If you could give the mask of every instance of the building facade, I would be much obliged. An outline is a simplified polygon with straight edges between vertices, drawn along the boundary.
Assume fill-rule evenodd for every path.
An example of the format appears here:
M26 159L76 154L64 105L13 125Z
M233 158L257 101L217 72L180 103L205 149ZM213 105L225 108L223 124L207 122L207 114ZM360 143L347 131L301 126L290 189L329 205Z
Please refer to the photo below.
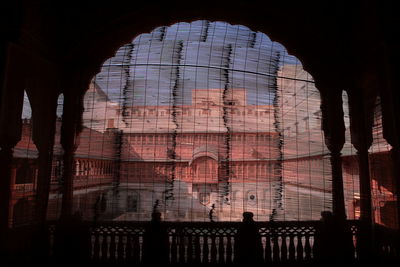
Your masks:
M330 163L320 126L319 105L313 102L320 100L315 87L298 81L294 83L278 83L278 101L270 105L247 105L245 89L192 89L191 105L121 106L111 101L99 86L92 83L84 98L86 110L83 115L84 126L74 158L74 210L82 212L85 219L124 220L149 220L153 209L161 211L165 220L180 221L236 221L241 219L242 211L254 212L256 220L318 220L321 211L331 209ZM30 221L37 176L37 151L31 139L31 121L25 120L23 126L23 137L15 149L12 212L10 224L19 225ZM394 227L389 215L394 213L395 198L393 193L392 174L376 168L377 164L372 164L375 222ZM357 164L355 155L351 153L351 147L347 146L343 152L345 199L348 219L357 219L359 215L359 197ZM57 219L61 209L62 187L62 150L60 144L60 121L57 126L48 213L48 219ZM296 80L307 74L287 65L279 74L286 77L292 75ZM370 162L389 161L387 150L370 154ZM375 139L380 141L378 132ZM297 101L292 95L298 95Z

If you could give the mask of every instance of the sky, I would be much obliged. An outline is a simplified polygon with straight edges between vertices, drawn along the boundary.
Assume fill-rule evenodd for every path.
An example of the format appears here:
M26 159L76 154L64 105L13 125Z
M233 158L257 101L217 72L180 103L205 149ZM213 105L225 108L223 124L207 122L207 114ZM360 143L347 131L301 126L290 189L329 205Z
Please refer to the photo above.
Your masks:
M276 71L282 64L301 64L296 57L288 55L286 50L281 44L271 41L268 36L260 32L255 32L242 25L233 25L223 22L211 22L201 20L188 23L179 23L166 27L160 27L149 33L142 34L120 48L113 57L104 62L102 69L93 79L107 93L112 101L131 106L136 105L172 105L172 92L175 91L175 103L179 105L190 104L191 100L191 93L193 89L237 88L247 88L247 104L254 105L272 104L274 96L274 85L276 81Z
M191 105L192 89L243 88L247 89L247 105L271 105L275 96L274 90L276 82L276 68L286 64L301 64L297 58L288 54L286 50L281 44L272 41L265 33L255 32L242 25L232 25L225 22L211 22L203 20L199 20L188 23L184 22L174 24L168 27L159 27L148 33L143 33L116 51L114 56L105 61L101 70L93 79L108 95L111 100L120 104L129 106L140 105L173 105L172 92L175 91L175 105ZM28 97L25 93L22 118L31 118L31 112ZM56 115L61 116L63 98L61 94Z

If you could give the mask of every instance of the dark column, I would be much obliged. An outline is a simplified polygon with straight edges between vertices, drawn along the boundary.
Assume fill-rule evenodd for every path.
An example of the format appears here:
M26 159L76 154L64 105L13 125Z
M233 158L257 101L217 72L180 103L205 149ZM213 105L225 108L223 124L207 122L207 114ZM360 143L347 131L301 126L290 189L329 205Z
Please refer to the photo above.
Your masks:
M359 168L360 202L360 227L358 230L358 245L359 259L364 262L367 262L374 258L373 249L374 238L372 229L373 225L371 190L370 172L368 150L372 143L373 108L375 102L375 98L368 96L366 92L355 87L353 90L348 91L349 102L351 138L352 143L357 151L358 164Z
M36 202L35 221L41 225L43 225L46 221L51 178L52 162L53 148L55 136L56 115L57 101L57 94L56 81L54 80L55 74L51 71L51 67L46 64L41 64L37 62L40 67L40 72L38 71L34 74L35 82L31 82L27 92L31 102L33 127L32 136L33 141L39 153L38 162L37 190L36 197Z
M77 262L81 262L86 263L90 254L90 236L88 227L81 223L82 217L78 214L73 214L73 195L74 183L73 181L75 169L74 162L74 155L79 143L79 135L82 128L83 96L84 90L80 90L85 86L77 86L73 87L67 87L71 90L64 92L64 102L61 132L61 144L64 150L63 161L64 162L63 177L64 184L62 190L63 195L62 200L62 207L60 219L55 230L54 245L54 250L55 260L61 263L73 264Z
M81 87L77 87L77 90L70 92L64 94L64 102L62 122L61 133L61 142L64 152L63 159L64 163L63 176L63 183L64 181L63 190L62 205L61 218L72 216L73 192L73 178L75 169L74 168L74 154L79 144L79 137L82 127L83 98L83 92L78 90Z
M398 147L394 147L390 150L393 167L394 185L395 186L394 191L395 197L396 195L397 205L397 216L396 220L397 226L400 232L400 172L399 168L400 164L400 150ZM400 248L400 244L398 244L399 246Z
M31 56L31 68L29 85L25 88L31 104L32 112L32 139L39 153L37 161L38 170L37 175L34 211L34 216L31 229L28 237L24 237L24 241L29 244L29 248L28 252L24 252L24 261L35 261L40 262L47 258L49 251L49 229L46 223L47 217L47 210L49 197L51 176L53 148L55 136L56 108L57 106L57 89L56 74L54 66L39 57Z
M333 214L336 219L345 220L346 218L343 183L341 151L345 141L345 130L342 97L342 91L340 90L329 88L324 88L321 92L322 129L324 130L325 142L330 152L330 157L332 172L332 187L333 209Z
M0 253L0 257L5 256L9 256L4 254L10 240L7 238L8 234L10 220L9 215L10 211L11 185L12 174L13 148L17 144L21 137L22 123L21 118L23 103L25 81L25 75L24 70L20 65L23 61L23 57L17 47L12 45L8 45L0 52L3 53L1 58L5 62L1 62L4 72L0 86Z
M360 196L360 220L365 222L372 223L371 196L369 161L368 154L368 150L372 143L373 106L368 107L361 91L353 90L348 92L349 100L350 121L351 137L351 141L357 151L359 168ZM373 103L376 101L368 101Z
M10 222L9 215L10 211L11 187L12 164L13 158L13 145L6 144L2 143L0 151L0 210L0 218L1 234L8 230Z
M329 216L329 212L324 212L322 215L323 224L316 241L318 250L316 257L327 263L344 263L350 261L352 251L351 247L352 243L352 236L346 224L346 215L344 195L344 189L342 171L342 164L341 151L345 142L345 129L342 96L342 90L335 88L319 86L321 94L322 128L324 132L325 139L325 143L330 152L330 156L332 179L332 197L333 203L332 210L333 216Z
M372 223L373 218L372 215L372 207L371 202L372 204L371 185L369 168L369 164L368 149L365 147L357 147L357 153L359 170L360 190L360 220L365 222Z
M386 140L392 147L391 156L393 167L394 185L395 194L397 197L397 225L400 232L400 172L399 168L400 164L400 107L400 81L397 70L398 62L395 58L399 58L399 51L397 48L400 43L396 46L387 45L381 48L384 54L384 60L382 60L382 64L384 73L381 84L380 91L382 115L383 135Z

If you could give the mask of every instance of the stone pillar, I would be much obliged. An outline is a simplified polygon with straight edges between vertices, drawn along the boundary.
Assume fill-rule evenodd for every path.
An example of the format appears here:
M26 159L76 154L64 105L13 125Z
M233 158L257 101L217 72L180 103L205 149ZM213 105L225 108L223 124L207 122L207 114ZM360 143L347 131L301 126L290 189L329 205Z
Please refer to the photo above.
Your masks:
M322 128L325 136L325 143L330 152L331 169L332 177L332 198L333 202L332 210L333 215L331 220L327 220L331 216L325 216L330 213L324 212L322 214L323 227L320 232L321 236L317 237L317 242L322 249L321 251L322 255L315 255L321 257L321 259L327 262L345 263L351 259L352 249L352 237L350 231L345 223L346 219L346 213L345 206L341 151L345 142L345 129L342 96L342 91L336 88L326 87L319 87L321 94ZM332 257L331 249L335 250L335 257ZM331 237L328 241L325 237L327 233Z
M69 217L72 215L73 199L73 180L75 168L74 163L74 155L79 143L79 137L82 127L83 99L83 94L84 90L78 91L82 87L78 87L74 90L64 94L64 102L62 122L61 133L61 142L64 152L63 159L64 163L63 176L63 190L61 218Z
M370 171L368 150L372 143L373 108L376 99L372 97L367 97L367 93L362 90L356 90L359 88L354 88L348 91L351 138L352 143L357 151L358 164L359 168L360 202L360 225L358 239L359 259L364 262L367 262L374 257L373 250L374 245L373 222L372 208Z
M391 157L393 164L393 168L394 184L395 188L394 189L394 193L396 197L397 203L397 212L396 216L397 228L400 232L400 172L399 168L400 164L400 148L398 147L393 147L390 152L391 153ZM400 243L399 246L400 248Z
M83 86L70 86L68 91L64 91L64 103L62 119L61 134L61 144L64 151L63 160L64 164L63 173L62 203L60 221L55 230L54 241L54 254L57 261L72 263L77 260L83 262L91 254L88 250L90 247L90 237L89 230L85 225L81 224L81 217L73 215L73 195L74 183L73 179L75 174L74 157L75 152L79 144L79 135L82 128L83 96L84 90L82 90Z
M4 254L9 242L8 237L10 209L11 187L13 156L13 149L21 138L22 124L21 118L23 105L24 89L26 82L24 68L20 65L24 60L24 56L16 45L6 45L0 52L2 53L1 58L5 62L0 62L4 67L4 76L2 78L0 86L0 257L5 260Z
M371 223L373 222L372 209L372 201L371 186L369 164L368 149L364 146L362 147L358 146L356 147L357 153L358 163L359 169L360 191L360 220L366 222Z
M393 166L394 186L395 195L397 196L397 225L400 233L400 172L399 168L400 164L400 106L399 95L400 81L397 69L398 62L394 59L399 58L392 55L399 53L397 46L383 46L382 50L384 54L384 60L382 60L382 64L384 72L380 89L381 104L382 114L383 136L392 147L390 152Z
M360 220L365 222L372 223L371 194L371 187L368 150L372 143L373 108L373 105L368 107L361 92L356 90L348 91L349 105L351 137L351 141L357 151L359 170L360 194ZM368 102L374 103L374 100Z
M10 213L11 188L12 171L13 153L13 145L6 144L2 143L0 151L0 210L0 226L1 228L0 233L5 235L9 227Z
M342 96L342 91L330 88L324 88L321 92L322 130L323 128L325 139L325 143L330 152L330 157L332 172L332 184L333 214L335 218L344 221L346 217L343 182L341 153L345 140L345 129Z
M43 225L46 221L47 217L47 211L50 188L53 153L53 148L55 136L56 118L57 99L56 74L52 70L51 65L43 61L38 60L34 63L40 67L33 75L34 80L29 85L27 92L31 100L32 114L32 139L39 153L38 162L37 182L37 187L35 211L35 220L39 225Z

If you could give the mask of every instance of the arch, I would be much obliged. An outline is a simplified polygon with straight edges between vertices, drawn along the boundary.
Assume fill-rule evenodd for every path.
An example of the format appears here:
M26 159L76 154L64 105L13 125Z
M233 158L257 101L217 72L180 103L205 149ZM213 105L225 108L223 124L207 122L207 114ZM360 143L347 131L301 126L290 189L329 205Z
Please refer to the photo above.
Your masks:
M28 93L27 95L27 91L24 90L23 108L22 111L22 119L23 119L27 120L32 118L32 110L31 103Z
M240 186L230 184L233 177L236 183L261 183L274 188L273 206L283 210L283 189L282 161L290 158L294 161L285 165L293 170L302 169L301 182L293 175L285 179L295 185L302 183L310 184L311 175L306 168L295 162L301 151L307 158L311 153L305 141L301 150L289 144L298 143L297 135L309 136L308 131L312 130L318 134L314 144L323 146L320 127L314 117L310 118L308 102L312 100L312 109L319 109L319 95L310 76L293 57L292 62L285 58L287 51L279 44L275 44L264 33L257 33L242 25L234 25L224 22L195 21L191 23L180 23L167 27L162 27L141 35L119 49L114 57L106 61L101 72L94 78L88 93L97 102L91 102L92 109L100 108L101 112L93 112L89 106L84 115L88 122L85 126L104 134L112 134L104 126L98 114L109 115L114 110L119 117L113 122L123 135L135 137L124 139L121 149L129 149L129 153L135 151L139 157L129 159L137 162L140 172L122 174L124 178L157 187L166 187L165 191L174 192L174 181L182 179L194 188L199 184L205 184L215 189L217 197L225 197L222 201L228 203L231 188ZM283 124L283 114L289 118L293 128L305 117L313 122L312 126L300 127L297 132L290 135L279 127ZM163 177L149 170L150 162L160 162L168 166ZM268 171L269 158L278 163L276 170L262 175L258 170L263 168L257 162L262 162ZM268 145L274 149L258 148L261 142L265 144L265 138L257 138L259 133L268 134ZM153 108L163 107L167 112L166 118L156 117ZM164 146L158 146L158 135L170 137ZM188 144L182 142L188 142L191 150L184 155L177 151ZM184 119L188 108L192 108L193 122ZM292 194L290 207L301 205ZM234 166L237 161L241 166L236 167L240 174L236 178ZM186 140L181 134L191 134L193 138ZM186 67L198 76L184 72ZM170 184L161 186L157 184L160 180ZM140 110L142 116L138 117L134 110ZM253 77L251 82L245 83L248 76ZM121 165L126 158L122 151ZM262 86L257 84L258 79L264 82ZM187 171L182 171L186 163L188 167ZM190 35L193 27L196 36ZM203 77L197 69L204 70ZM213 70L216 74L214 78L210 74ZM143 142L135 142L138 136ZM112 164L106 164L107 172ZM265 72L258 70L260 64ZM243 150L235 151L239 146ZM191 95L184 95L187 90ZM320 113L314 113L317 118Z
M233 24L244 25L255 31L266 33L269 37L285 46L290 53L294 55L302 62L304 69L319 79L328 79L327 75L316 75L316 73L323 73L322 69L333 72L341 68L342 72L344 67L339 61L347 55L336 53L336 42L343 36L329 28L318 39L320 43L315 42L318 31L314 31L306 20L295 19L301 12L305 17L315 15L312 11L315 4L298 4L292 3L289 7L285 6L284 10L279 5L275 6L270 3L266 5L242 3L238 5L230 3L212 3L213 12L210 11L206 4L199 5L194 9L185 8L187 4L183 3L176 5L165 4L155 9L151 6L143 6L139 14L135 6L124 5L123 11L119 13L107 14L106 18L102 17L102 27L81 32L75 34L79 41L70 50L65 52L70 60L66 65L76 66L77 61L81 62L80 66L84 66L85 71L78 73L88 82L100 70L102 65L106 60L114 55L118 48L136 38L139 34L150 32L155 28L172 25L178 22L191 22L195 20L224 21ZM327 58L328 65L320 60L321 56ZM285 13L285 22L280 16ZM336 82L333 76L330 82Z
M197 159L201 157L208 157L218 161L218 150L215 146L211 145L204 145L194 149L192 158L189 163L189 166Z
M57 105L56 114L57 118L61 118L63 113L64 99L64 94L61 93L58 97L57 100Z
M192 177L193 181L201 181L214 182L217 180L218 176L218 172L219 168L217 160L211 157L207 156L202 156L195 159L190 166L191 166L192 172Z

